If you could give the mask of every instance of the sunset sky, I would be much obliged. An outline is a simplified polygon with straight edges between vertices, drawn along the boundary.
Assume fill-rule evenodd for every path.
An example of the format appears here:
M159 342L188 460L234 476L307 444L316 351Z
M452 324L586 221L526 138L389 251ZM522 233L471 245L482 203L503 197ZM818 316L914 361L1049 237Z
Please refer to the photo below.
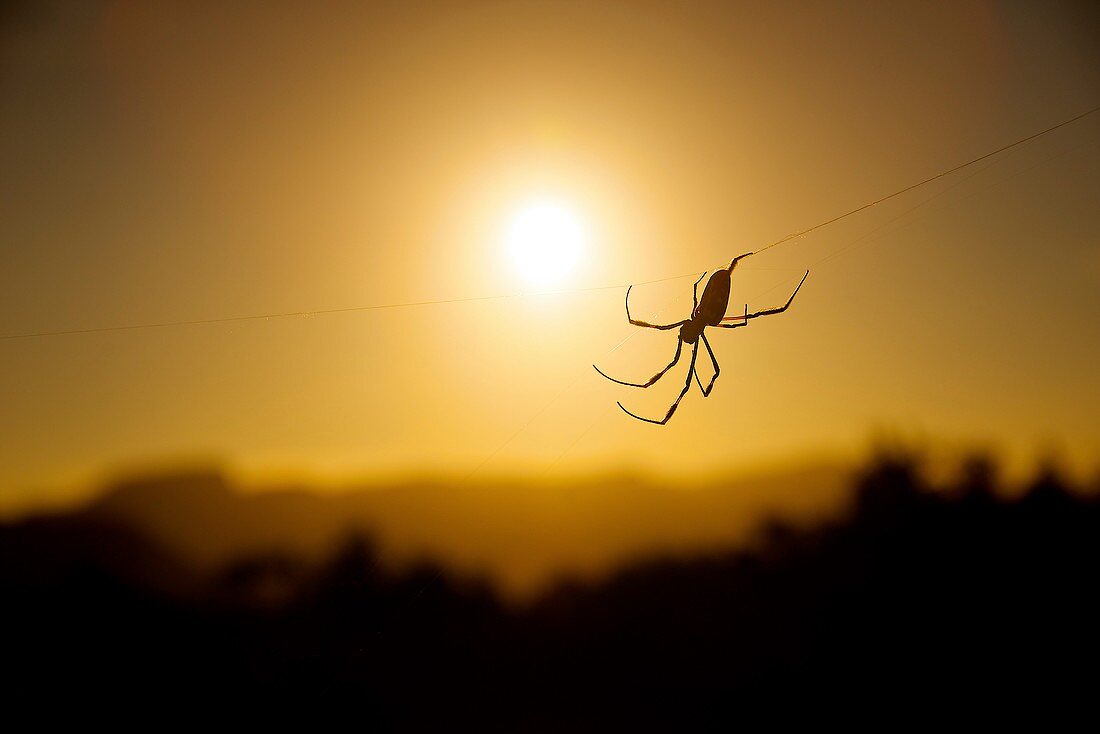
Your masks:
M506 298L326 315L0 341L0 513L76 496L100 476L131 467L215 459L246 475L342 479L428 473L485 476L516 472L537 478L625 470L669 476L697 476L858 452L875 429L962 445L991 445L1021 464L1051 452L1084 471L1100 466L1100 113L742 263L734 275L730 312L781 304L807 268L812 271L790 312L709 336L724 370L709 399L692 390L667 427L641 424L620 413L616 400L645 415L661 416L682 385L686 360L648 392L613 385L592 371L592 363L623 379L647 378L672 358L674 333L635 330L625 322L622 288L584 290L697 273L1100 105L1100 16L1093 3L1050 3L246 2L9 2L0 3L0 335L502 295ZM517 263L510 238L524 213L541 206L563 220L574 251L566 263ZM692 276L634 288L631 304L642 318L678 320L690 315Z

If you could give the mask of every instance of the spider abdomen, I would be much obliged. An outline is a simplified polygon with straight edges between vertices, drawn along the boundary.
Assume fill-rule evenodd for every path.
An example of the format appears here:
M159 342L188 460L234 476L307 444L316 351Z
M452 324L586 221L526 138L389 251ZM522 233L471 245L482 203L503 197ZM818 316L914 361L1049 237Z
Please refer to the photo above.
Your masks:
M726 312L730 291L731 274L729 270L721 269L714 272L708 280L698 306L692 318L710 326L714 326L720 323Z

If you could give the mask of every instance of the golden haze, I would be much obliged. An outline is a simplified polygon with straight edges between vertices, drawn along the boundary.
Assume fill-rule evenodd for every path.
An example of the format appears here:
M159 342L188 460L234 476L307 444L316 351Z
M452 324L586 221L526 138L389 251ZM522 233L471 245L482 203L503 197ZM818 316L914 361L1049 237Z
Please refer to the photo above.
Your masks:
M944 5L810 4L788 9L723 3L548 3L261 4L104 2L66 5L5 20L0 117L0 333L502 294L525 290L504 252L505 223L522 203L545 196L571 201L588 227L587 259L566 288L622 284L701 270L1078 113L1096 103L1100 71L1091 17L1077 5L1017 7L975 1ZM105 467L197 456L227 457L248 475L389 476L415 472L554 477L629 468L672 477L781 462L809 451L850 456L871 425L891 425L956 441L992 441L1018 462L1055 445L1070 464L1089 469L1098 456L1100 229L1094 194L1100 187L1100 120L1094 118L747 262L735 277L732 303L763 307L777 303L806 267L813 271L791 312L713 339L725 371L710 399L691 394L664 430L630 421L614 407L617 398L646 415L663 412L680 376L644 394L601 381L590 362L625 377L648 377L672 355L668 334L629 334L618 289L318 317L0 342L0 479L5 513L71 498ZM690 278L635 289L638 313L679 319L690 309Z

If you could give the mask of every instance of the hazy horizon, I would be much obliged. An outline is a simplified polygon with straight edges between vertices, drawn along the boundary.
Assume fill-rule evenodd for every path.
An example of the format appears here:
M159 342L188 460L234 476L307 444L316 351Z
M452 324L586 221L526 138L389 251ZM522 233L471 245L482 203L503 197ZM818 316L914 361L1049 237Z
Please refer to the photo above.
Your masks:
M361 466L314 467L271 462L245 463L211 453L192 452L174 457L148 457L99 466L54 482L28 485L21 491L0 493L0 521L17 519L43 512L67 511L93 502L120 484L195 474L214 473L225 477L239 490L250 494L271 491L304 490L323 496L420 484L467 486L495 486L513 484L552 487L597 484L602 481L632 480L691 491L720 482L750 483L815 469L831 469L843 474L854 470L883 447L900 446L921 456L923 469L936 480L952 479L972 456L987 456L996 461L1003 480L1010 487L1027 483L1048 466L1078 483L1091 483L1100 475L1100 462L1071 463L1055 441L1037 445L1026 456L1016 456L989 441L950 441L894 431L871 431L853 450L806 450L795 454L766 457L744 464L709 465L699 469L660 471L644 465L600 465L588 468L574 465L569 473L547 471L546 466L481 462L462 466L434 464L427 460L411 464L386 466L366 462Z

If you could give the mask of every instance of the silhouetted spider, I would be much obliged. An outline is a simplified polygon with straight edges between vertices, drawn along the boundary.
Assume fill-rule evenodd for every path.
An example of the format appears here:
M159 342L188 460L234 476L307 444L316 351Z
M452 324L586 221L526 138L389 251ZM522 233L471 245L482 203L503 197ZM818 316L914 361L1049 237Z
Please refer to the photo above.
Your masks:
M661 330L680 329L674 358L669 364L645 383L633 383L621 381L611 377L594 365L597 372L612 382L629 386L647 388L656 382L680 360L683 342L693 345L689 369L684 387L662 420L653 420L636 415L625 408L621 402L617 403L622 410L635 419L660 425L667 424L683 397L689 390L693 373L705 398L709 395L720 372L719 366L712 349L703 332L707 326L730 329L747 325L750 319L781 313L790 306L809 273L808 269L784 306L752 313L747 312L747 303L743 315L726 317L725 312L729 301L731 273L739 261L754 253L747 253L733 259L726 268L715 271L709 279L700 302L697 291L698 285L706 275L705 271L693 286L693 298L694 306L691 318L667 325L658 325L634 319L630 316L629 305L630 286L626 295L626 310L629 323L633 325ZM712 362L714 374L706 388L702 386L696 368L698 344L701 339ZM727 321L738 321L741 323L721 323Z

